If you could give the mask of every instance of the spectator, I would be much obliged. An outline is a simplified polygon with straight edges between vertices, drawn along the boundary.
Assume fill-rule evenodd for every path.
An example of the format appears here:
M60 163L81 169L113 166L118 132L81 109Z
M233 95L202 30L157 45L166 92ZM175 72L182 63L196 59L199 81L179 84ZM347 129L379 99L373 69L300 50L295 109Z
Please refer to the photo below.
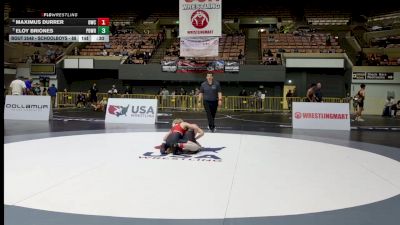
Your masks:
M124 94L132 94L132 91L130 86L128 85L126 86L125 87Z
M195 96L198 96L200 92L200 89L196 87L195 90Z
M55 88L55 84L52 84L51 87L49 87L47 91L48 93L51 97L51 103L53 108L55 107L56 97L58 91L56 87Z
M112 85L112 87L108 92L109 95L110 93L112 97L118 94L118 90L116 89L115 85Z
M392 106L395 105L396 105L393 97L388 97L386 100L385 106L382 114L383 117L390 117L392 116L391 109L392 111Z
M327 35L326 40L326 46L331 46L331 36L329 35Z
M78 47L74 47L74 51L73 52L75 56L81 55L80 54Z
M238 56L239 63L242 65L244 64L244 55L242 51L242 50L241 48Z
M393 118L394 117L398 116L397 115L397 113L400 109L400 100L398 100L396 104L393 104L391 108Z
M93 84L90 90L90 102L92 103L96 103L97 101L97 95L98 89L96 83L93 83Z
M24 81L22 81L23 77L18 77L18 78L12 81L10 85L10 94L13 95L22 95L26 94L26 85Z
M59 48L57 48L55 52L55 54L56 58L57 58L62 55L63 55L63 51Z
M26 62L26 64L32 64L33 63L33 59L32 56L28 56Z
M62 104L71 104L69 100L71 98L72 100L72 96L69 96L67 88L64 88L63 92L62 93Z
M32 83L33 79L31 78L29 78L25 80L26 92L27 95L33 95L32 88Z
M45 86L42 91L42 96L47 96L48 94L47 89Z
M286 99L289 111L291 112L292 106L292 101L293 95L292 90L289 89L286 95Z
M178 94L183 95L187 95L187 94L186 90L182 87L180 90L180 93Z
M40 95L41 93L40 84L39 83L35 83L33 89L32 87L32 91L33 95Z
M77 106L79 108L83 107L84 108L86 104L86 95L82 92L84 91L80 91L80 92L77 97L76 107Z
M240 91L239 96L248 96L248 94L245 88L243 88L241 92Z

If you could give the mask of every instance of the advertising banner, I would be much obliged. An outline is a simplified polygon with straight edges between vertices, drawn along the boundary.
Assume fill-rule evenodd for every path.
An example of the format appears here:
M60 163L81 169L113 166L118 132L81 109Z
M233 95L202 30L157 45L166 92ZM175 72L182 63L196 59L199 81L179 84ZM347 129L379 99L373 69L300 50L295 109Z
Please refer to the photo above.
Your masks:
M49 96L20 95L6 95L6 101L4 109L4 119L17 120L49 120L52 114L51 111L51 97Z
M369 80L394 80L394 73L392 72L367 72L366 75L366 79Z
M213 61L208 63L198 63L195 61L184 60L180 60L177 64L177 73L203 73L207 72L218 73L224 73L224 61L220 60Z
M217 57L218 55L219 43L219 38L217 37L186 37L184 38L180 38L180 56L185 57Z
M302 102L293 102L292 113L292 117L293 129L311 129L334 130L350 130L350 117L349 108L350 108L348 103L324 103Z
M177 68L177 61L168 60L170 61L163 60L165 61L161 61L161 66L162 72L176 72Z
M107 105L105 123L116 123L139 124L155 124L157 116L157 99L138 99L116 98L110 98Z
M207 1L199 0L179 0L179 37L190 37L213 36L221 36L222 16L222 0L211 0Z
M239 62L237 61L225 61L225 69L224 67L225 72L239 72Z
M366 79L366 72L353 72L352 75L352 79L355 80L362 80Z

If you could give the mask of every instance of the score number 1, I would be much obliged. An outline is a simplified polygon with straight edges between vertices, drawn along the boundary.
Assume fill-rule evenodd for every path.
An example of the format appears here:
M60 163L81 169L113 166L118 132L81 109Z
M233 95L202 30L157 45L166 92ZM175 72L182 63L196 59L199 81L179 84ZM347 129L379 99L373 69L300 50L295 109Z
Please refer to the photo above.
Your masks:
M110 25L110 21L109 18L98 18L98 26L109 26Z

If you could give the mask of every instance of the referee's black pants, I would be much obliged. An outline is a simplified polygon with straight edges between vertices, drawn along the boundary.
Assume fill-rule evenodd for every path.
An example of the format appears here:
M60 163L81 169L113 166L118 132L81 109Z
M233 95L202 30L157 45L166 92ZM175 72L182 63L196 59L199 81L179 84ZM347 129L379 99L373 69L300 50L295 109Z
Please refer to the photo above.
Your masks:
M209 127L212 131L213 129L214 131L215 125L214 121L216 113L218 106L218 101L208 101L204 100L203 103L205 110L207 114L207 116Z

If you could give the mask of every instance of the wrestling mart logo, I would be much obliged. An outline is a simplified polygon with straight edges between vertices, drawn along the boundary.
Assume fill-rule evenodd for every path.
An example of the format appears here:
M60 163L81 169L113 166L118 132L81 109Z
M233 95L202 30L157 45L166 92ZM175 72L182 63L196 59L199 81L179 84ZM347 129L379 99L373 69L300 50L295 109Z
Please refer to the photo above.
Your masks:
M209 16L207 12L203 10L196 10L191 16L191 22L193 26L199 29L205 28L208 25L209 21Z
M222 158L218 155L219 151L225 148L226 147L221 147L213 148L207 147L202 149L199 153L193 154L185 154L175 155L171 154L165 155L160 155L160 153L157 153L153 151L151 152L146 152L138 157L140 158L138 159L155 160L167 160L186 161L207 162L222 162Z

